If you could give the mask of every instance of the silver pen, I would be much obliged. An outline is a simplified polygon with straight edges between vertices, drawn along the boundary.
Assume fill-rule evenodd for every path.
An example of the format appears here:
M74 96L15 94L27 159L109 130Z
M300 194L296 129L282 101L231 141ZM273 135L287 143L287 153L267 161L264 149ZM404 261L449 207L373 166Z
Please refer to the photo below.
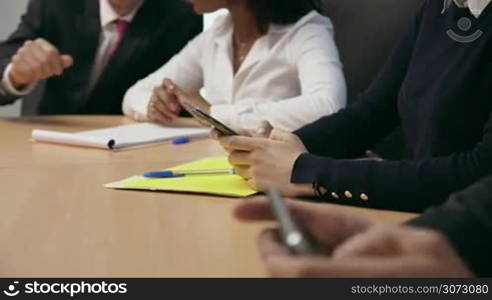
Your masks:
M292 254L301 255L313 254L317 252L316 248L307 234L303 232L290 213L282 196L277 190L272 189L267 192L270 201L272 212L280 226L279 230L281 239L291 252Z

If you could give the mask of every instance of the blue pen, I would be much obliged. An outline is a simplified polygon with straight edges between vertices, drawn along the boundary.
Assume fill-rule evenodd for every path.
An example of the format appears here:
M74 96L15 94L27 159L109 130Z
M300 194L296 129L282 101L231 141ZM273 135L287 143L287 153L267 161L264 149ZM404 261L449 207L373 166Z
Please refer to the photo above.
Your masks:
M150 172L144 174L143 176L147 178L176 178L183 177L191 175L225 175L229 174L233 175L237 174L235 169L211 169L209 170L191 170L175 171L169 170Z
M182 138L177 138L172 141L173 145L183 145L189 143L190 143L191 139L188 137L180 137Z

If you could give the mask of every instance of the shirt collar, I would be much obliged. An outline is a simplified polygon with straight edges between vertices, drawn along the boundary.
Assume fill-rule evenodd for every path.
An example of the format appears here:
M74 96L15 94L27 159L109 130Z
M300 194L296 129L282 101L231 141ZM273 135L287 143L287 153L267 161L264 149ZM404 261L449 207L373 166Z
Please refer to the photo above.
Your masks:
M232 18L230 14L226 14L213 25L210 30L214 30L215 42L223 46L228 45L231 40L233 32L233 23ZM266 35L268 36L274 34L284 34L290 30L294 27L299 27L303 26L307 23L322 16L316 11L312 11L302 18L295 24L285 25L279 25L271 24Z
M492 0L444 0L444 5L442 13L443 13L451 6L453 2L460 8L464 8L468 7L469 8L471 13L477 18L478 18L485 9L490 3Z
M131 23L144 1L145 0L141 0L138 6L126 16L120 17L107 0L99 0L100 4L100 13L101 27L103 28L117 20L123 20L128 22Z

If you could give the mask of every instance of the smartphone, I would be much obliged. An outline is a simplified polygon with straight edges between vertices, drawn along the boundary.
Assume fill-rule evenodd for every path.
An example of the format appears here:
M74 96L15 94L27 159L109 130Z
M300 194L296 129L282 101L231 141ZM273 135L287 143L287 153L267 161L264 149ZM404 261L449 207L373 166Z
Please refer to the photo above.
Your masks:
M279 224L280 238L293 255L303 255L314 254L318 252L312 238L302 230L300 226L298 225L288 209L284 200L280 193L276 190L272 189L267 194L270 201L272 212Z
M196 119L202 124L206 126L210 126L219 131L222 135L227 136L233 136L238 135L235 131L219 121L211 116L207 114L198 108L193 106L186 103L182 104L186 110Z

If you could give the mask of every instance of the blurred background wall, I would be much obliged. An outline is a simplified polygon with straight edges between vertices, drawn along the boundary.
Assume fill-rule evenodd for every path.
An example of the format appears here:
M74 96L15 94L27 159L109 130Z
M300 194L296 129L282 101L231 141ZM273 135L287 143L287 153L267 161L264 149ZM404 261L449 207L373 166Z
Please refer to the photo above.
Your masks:
M0 40L4 40L12 31L18 24L20 15L24 12L27 4L28 0L2 0L0 3ZM20 113L21 102L17 102L15 105L5 106L0 107L0 116L16 116Z
M0 40L4 40L16 27L18 24L20 17L25 10L28 2L28 0L0 0ZM17 116L20 114L21 102L20 100L16 104L8 106L0 106L0 117L11 116ZM211 14L205 16L205 28L208 28L212 24L216 17L226 12L220 10L219 12ZM76 0L66 0L69 1L78 1Z

